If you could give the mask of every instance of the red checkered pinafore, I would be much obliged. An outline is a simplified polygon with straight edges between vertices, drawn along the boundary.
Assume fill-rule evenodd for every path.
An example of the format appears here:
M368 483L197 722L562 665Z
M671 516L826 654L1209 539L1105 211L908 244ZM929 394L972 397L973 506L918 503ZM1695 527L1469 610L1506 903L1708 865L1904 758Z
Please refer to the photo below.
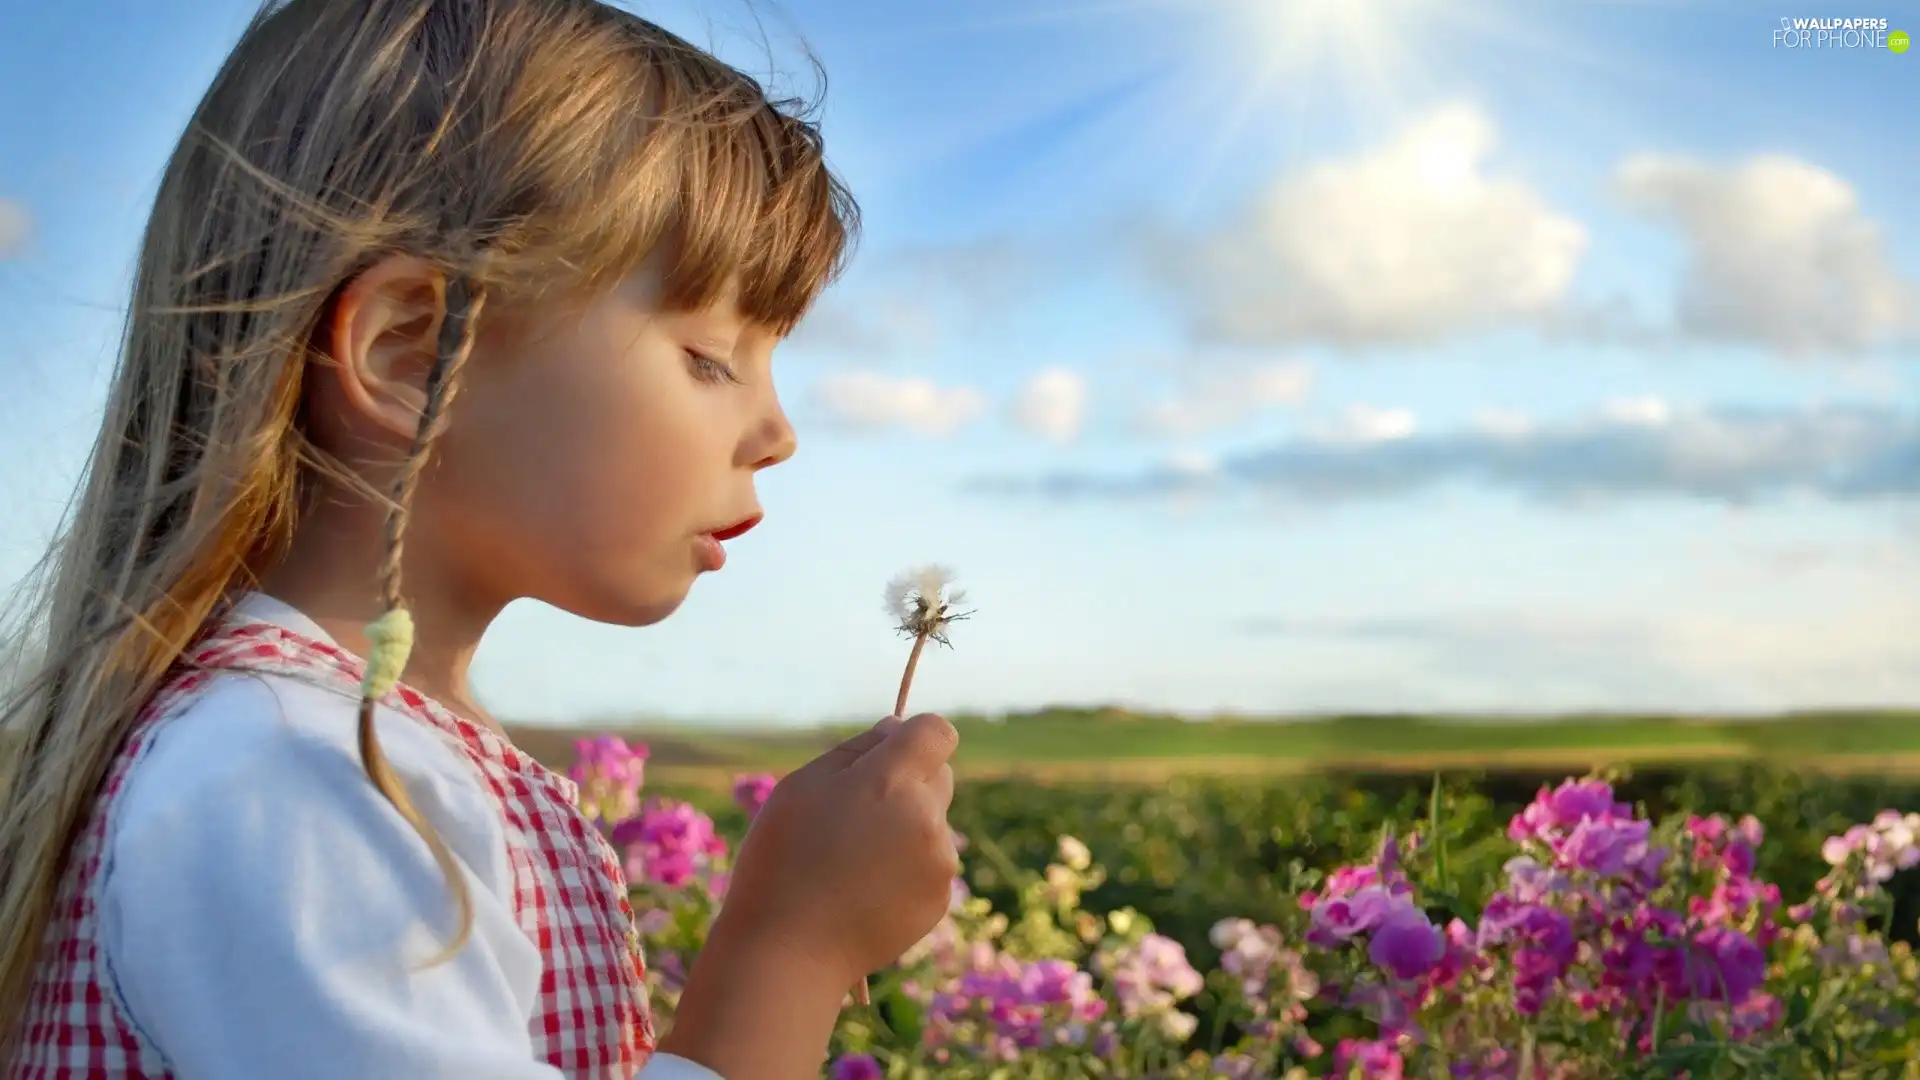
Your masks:
M402 684L382 703L440 731L468 758L502 816L515 883L513 900L518 922L545 958L538 1011L529 1024L534 1053L573 1080L627 1080L655 1050L640 943L619 860L610 845L578 809L576 785L527 757L506 741ZM108 809L160 725L192 699L214 672L238 670L285 675L339 686L356 696L364 668L360 657L270 623L235 619L186 654L176 674L143 712L111 770L64 877L13 1063L0 1073L10 1080L173 1080L161 1052L142 1038L121 1010L104 974L94 887L107 837Z

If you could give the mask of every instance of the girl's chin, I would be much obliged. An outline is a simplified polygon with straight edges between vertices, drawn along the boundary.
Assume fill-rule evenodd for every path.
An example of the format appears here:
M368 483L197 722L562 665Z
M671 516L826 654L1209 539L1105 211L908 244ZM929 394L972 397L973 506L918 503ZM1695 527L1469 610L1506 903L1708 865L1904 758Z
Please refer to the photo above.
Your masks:
M640 627L654 625L672 615L685 601L697 575L688 572L681 581L673 582L653 580L640 587L625 585L582 591L589 594L540 600L577 617L601 624L625 627Z

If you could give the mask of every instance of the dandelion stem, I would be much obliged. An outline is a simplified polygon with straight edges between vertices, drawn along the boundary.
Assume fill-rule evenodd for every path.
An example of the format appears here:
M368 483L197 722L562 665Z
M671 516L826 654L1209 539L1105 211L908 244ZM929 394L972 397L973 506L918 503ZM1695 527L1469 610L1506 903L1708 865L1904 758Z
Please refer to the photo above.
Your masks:
M924 633L916 635L898 690L893 715L904 719L907 702L913 677L928 636ZM854 989L857 1004L871 1008L872 1003L868 979L863 977ZM879 1018L877 1010L874 1017Z
M927 635L921 634L916 636L900 682L894 709L895 716L905 719L906 707L913 678L927 639Z

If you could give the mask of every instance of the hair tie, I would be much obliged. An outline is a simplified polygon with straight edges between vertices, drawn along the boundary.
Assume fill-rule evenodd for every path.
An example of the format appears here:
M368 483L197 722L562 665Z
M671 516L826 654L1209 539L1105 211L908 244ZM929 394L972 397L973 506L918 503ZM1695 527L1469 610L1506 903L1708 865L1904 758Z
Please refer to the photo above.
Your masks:
M369 700L378 700L395 687L407 662L413 642L414 628L409 612L404 608L393 608L366 627L365 633L371 645L363 683L363 697Z

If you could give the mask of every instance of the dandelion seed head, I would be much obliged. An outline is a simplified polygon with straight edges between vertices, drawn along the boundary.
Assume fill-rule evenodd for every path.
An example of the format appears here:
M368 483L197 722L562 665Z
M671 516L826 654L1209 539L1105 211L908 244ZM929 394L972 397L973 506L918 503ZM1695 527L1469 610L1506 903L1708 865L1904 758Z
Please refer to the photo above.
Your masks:
M964 590L954 587L952 572L943 565L927 565L898 575L889 582L885 592L885 609L896 621L896 628L907 637L927 637L947 645L944 633L947 624L965 618L969 613L956 610L967 598Z

